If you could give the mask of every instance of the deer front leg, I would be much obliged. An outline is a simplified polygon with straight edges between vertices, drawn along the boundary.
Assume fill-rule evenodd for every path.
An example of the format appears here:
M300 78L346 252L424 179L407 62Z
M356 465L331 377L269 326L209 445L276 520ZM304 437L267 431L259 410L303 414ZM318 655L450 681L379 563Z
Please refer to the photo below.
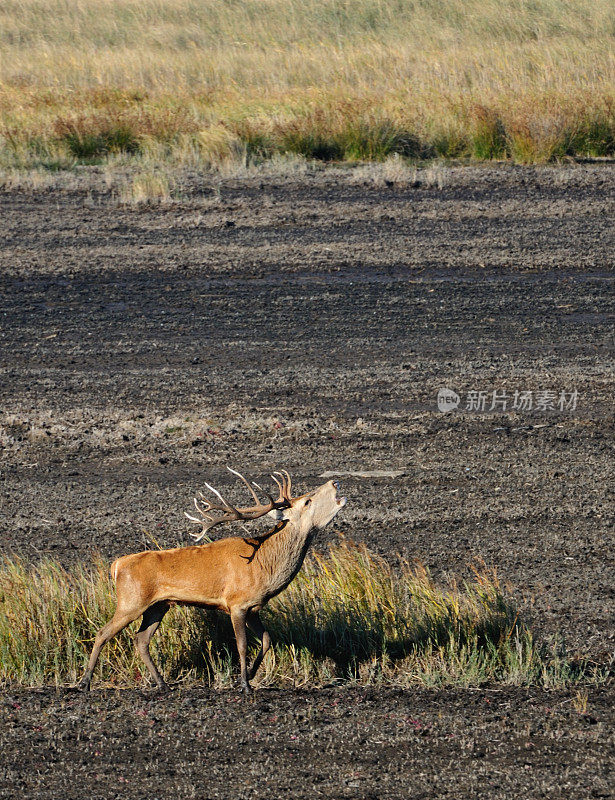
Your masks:
M247 637L246 622L247 612L243 609L235 608L231 610L231 619L236 639L240 662L240 683L241 691L247 694L252 690L249 682L247 666Z

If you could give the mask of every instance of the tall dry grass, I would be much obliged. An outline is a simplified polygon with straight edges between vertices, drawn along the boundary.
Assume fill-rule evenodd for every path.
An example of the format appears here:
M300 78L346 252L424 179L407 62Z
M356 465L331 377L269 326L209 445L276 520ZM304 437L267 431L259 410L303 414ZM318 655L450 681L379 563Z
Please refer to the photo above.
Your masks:
M0 5L0 163L15 169L43 164L52 169L101 161L118 152L134 160L214 166L229 160L255 161L285 151L323 160L383 159L395 153L414 158L448 157L511 158L525 163L581 155L607 156L615 153L615 60L614 56L615 8L610 0L248 0L7 0Z
M402 562L397 570L364 547L343 541L324 554L312 557L289 588L271 603L264 615L275 644L257 678L258 685L322 685L337 681L354 681L366 684L429 685L478 685L489 682L554 686L603 680L605 673L541 648L493 574L478 570L470 583L438 587L423 567ZM5 559L0 568L0 681L30 685L73 683L84 668L96 632L114 612L114 595L106 566L101 560L66 571L51 560L30 568L17 559ZM223 687L231 685L236 671L233 632L226 616L175 607L166 617L151 650L169 680L188 684L196 680ZM131 632L126 631L106 645L95 678L106 685L132 685L146 682L146 671L134 651Z

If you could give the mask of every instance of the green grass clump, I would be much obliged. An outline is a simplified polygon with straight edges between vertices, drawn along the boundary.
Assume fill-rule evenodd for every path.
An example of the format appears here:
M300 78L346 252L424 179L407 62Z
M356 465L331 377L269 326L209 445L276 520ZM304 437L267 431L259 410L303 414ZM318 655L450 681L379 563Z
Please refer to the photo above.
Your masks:
M113 125L106 126L100 130L86 128L81 130L76 124L65 123L62 127L65 129L58 136L58 143L65 143L69 152L82 163L96 159L111 153L125 153L134 154L140 151L139 141L132 130L128 127Z
M255 683L262 685L322 685L338 681L372 684L469 686L497 682L524 685L558 686L605 679L605 673L539 646L493 574L477 570L472 582L439 588L422 566L402 562L397 570L363 546L342 541L323 555L313 555L290 587L271 602L263 616L274 640L273 652L267 657ZM114 593L105 563L98 559L91 567L79 566L67 571L51 560L29 567L18 559L4 559L0 568L0 679L6 682L32 685L73 683L83 669L96 633L114 612ZM153 642L152 653L169 681L188 683L198 681L217 686L231 686L236 671L234 638L227 616L192 609L172 608ZM127 686L147 680L145 669L134 651L131 632L125 631L105 646L95 678L107 685Z
M411 158L427 157L431 154L428 146L411 130L393 119L364 111L357 107L341 105L332 109L316 109L306 115L276 126L273 133L274 144L281 153L296 153L310 159L325 161L381 161L394 154Z

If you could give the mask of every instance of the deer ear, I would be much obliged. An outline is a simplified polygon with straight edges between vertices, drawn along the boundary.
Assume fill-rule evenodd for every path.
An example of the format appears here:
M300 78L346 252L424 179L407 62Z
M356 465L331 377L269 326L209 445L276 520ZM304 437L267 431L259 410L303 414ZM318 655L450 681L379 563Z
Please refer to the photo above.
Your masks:
M274 509L267 514L277 521L288 519L287 513L289 509Z

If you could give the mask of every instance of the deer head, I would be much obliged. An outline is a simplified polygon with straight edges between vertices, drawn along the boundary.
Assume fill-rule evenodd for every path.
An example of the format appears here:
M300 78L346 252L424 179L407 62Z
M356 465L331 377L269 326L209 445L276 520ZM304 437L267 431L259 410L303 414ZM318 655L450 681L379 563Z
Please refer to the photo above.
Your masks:
M287 520L302 530L319 530L324 528L346 504L346 497L336 497L341 484L337 481L329 481L309 493L293 498L291 492L291 479L287 472L272 475L280 490L280 498L286 500L287 506L276 508L269 513L278 520ZM281 478L281 482L274 476L278 474Z

